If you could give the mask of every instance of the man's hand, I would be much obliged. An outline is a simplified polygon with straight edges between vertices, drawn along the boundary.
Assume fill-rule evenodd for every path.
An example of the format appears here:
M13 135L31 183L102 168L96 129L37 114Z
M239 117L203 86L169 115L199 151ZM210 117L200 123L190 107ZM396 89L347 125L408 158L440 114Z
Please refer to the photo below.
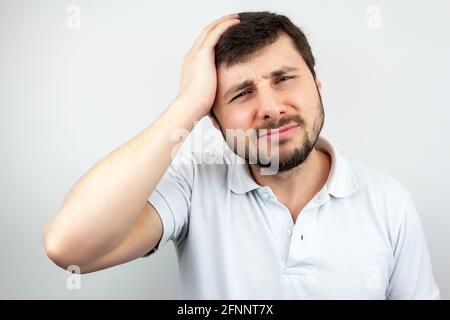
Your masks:
M212 23L205 28L197 39L193 46L184 57L181 78L180 92L177 99L187 102L190 107L194 108L198 108L203 117L208 114L214 102L217 88L217 73L214 59L215 55L214 48L222 34L231 26L240 22L238 14L231 14L222 17Z

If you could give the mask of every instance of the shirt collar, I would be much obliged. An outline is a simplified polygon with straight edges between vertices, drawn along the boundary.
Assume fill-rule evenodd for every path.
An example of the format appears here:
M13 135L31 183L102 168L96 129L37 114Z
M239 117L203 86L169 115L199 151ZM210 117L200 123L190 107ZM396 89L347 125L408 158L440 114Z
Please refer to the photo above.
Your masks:
M339 154L336 147L327 139L320 135L314 148L328 153L331 157L331 167L328 179L325 185L328 193L338 198L348 196L354 193L358 188L356 177L348 160ZM239 194L243 194L258 188L263 187L254 180L244 159L238 156L231 150L229 150L230 169L228 173L228 181L230 189L234 192Z

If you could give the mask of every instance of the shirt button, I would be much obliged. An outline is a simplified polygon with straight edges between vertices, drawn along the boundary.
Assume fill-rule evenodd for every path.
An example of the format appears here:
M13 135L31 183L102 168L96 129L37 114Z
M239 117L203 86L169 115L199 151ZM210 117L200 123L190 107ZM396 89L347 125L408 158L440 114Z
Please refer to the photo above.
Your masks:
M271 195L268 193L264 193L264 196L266 200L271 200Z
M284 230L283 233L284 236L288 238L291 237L292 234L290 230Z

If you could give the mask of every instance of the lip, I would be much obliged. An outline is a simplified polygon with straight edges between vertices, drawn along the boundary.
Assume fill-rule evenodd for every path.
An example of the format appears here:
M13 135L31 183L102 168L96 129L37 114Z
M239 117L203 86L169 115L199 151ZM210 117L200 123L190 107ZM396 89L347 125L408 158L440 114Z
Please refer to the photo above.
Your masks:
M271 139L272 136L277 135L280 140L284 138L286 138L290 136L295 132L298 127L298 124L289 124L280 128L267 130L267 134L262 135L258 138L264 138Z

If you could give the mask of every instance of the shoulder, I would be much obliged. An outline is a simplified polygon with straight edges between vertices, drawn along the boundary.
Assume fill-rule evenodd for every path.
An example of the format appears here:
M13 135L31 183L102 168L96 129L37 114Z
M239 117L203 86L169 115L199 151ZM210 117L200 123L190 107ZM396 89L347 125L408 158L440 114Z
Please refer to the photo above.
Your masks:
M409 192L405 186L395 178L381 171L376 170L368 167L358 162L352 160L348 160L360 188L364 191L374 193L379 193L382 195L388 196L393 199L399 200L399 198L403 198L408 196Z
M216 151L185 151L179 154L172 160L171 168L180 174L189 174L194 180L203 181L208 180L212 183L220 183L222 179L226 179L230 170L235 160L227 153L224 153Z
M412 201L410 191L399 181L390 175L380 171L375 170L355 161L348 160L358 185L357 196L365 205L371 209L372 214L386 221L390 225L397 225L403 217L406 206Z

